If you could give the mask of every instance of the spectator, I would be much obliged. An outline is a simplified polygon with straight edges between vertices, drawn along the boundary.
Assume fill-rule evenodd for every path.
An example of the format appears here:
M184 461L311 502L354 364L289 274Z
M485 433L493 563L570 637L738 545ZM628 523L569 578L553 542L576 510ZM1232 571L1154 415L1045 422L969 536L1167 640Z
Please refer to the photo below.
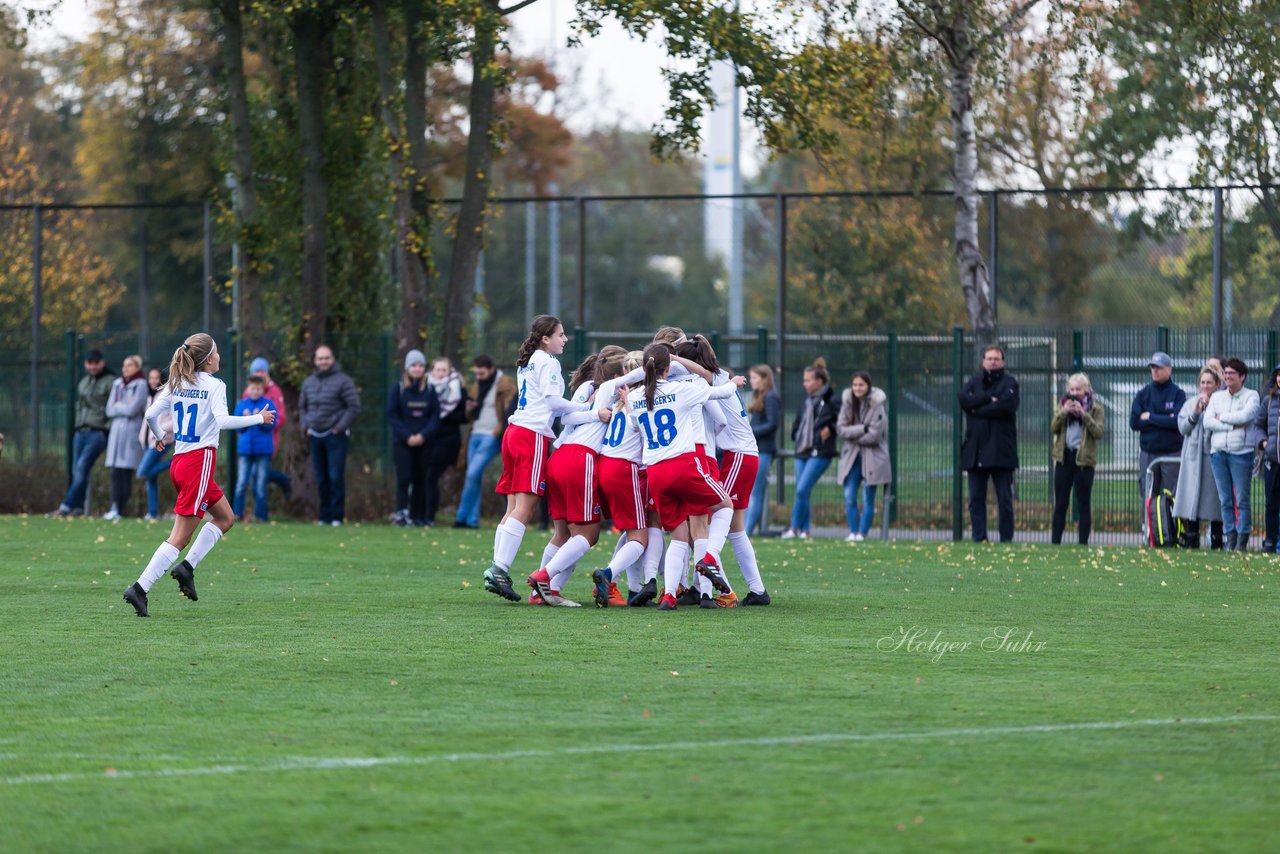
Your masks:
M283 391L271 378L269 361L261 356L252 360L249 372L250 376L261 376L265 382L264 395L275 406L276 420L273 426L273 447L272 456L278 452L282 429L287 420ZM291 479L285 473L274 468L273 464L269 462L268 483L275 484L281 488L285 499L289 500L292 495ZM242 399L249 396L247 387Z
M319 503L318 524L337 527L343 524L345 512L345 469L350 437L350 429L361 409L359 394L353 382L336 361L330 347L321 344L315 351L313 359L315 370L304 380L299 397L299 415L301 426L309 437L310 453L317 482Z
M254 515L258 521L265 522L269 519L267 488L271 460L274 449L273 425L266 423L238 429L237 451L238 457L238 471L232 506L232 510L237 520L245 519L245 501L247 489L251 486L255 507ZM252 374L247 378L245 396L237 404L233 415L238 416L256 415L265 410L276 411L274 402L265 396L266 382L261 374Z
M1223 362L1223 375L1225 387L1212 394L1203 414L1204 428L1211 433L1211 464L1222 510L1225 549L1245 552L1251 528L1251 507L1250 492L1253 458L1253 448L1248 432L1258 412L1259 400L1257 392L1242 386L1248 370L1242 360L1232 356Z
M473 360L472 369L476 381L465 404L467 415L473 422L467 448L467 463L464 488L458 507L453 527L476 529L479 523L482 485L485 469L500 451L502 438L506 426L508 405L517 397L517 387L514 379L497 368L491 356L481 354Z
M77 390L76 411L74 425L72 479L60 506L47 515L54 517L84 514L93 465L106 448L109 424L106 408L115 375L106 365L102 352L95 348L87 353L84 362L86 374L80 381Z
M845 510L850 532L846 537L846 542L862 542L869 532L874 516L876 486L890 484L891 468L887 434L886 394L881 390L873 387L870 375L864 371L853 374L850 388L844 390L837 425L837 434L845 440L842 446L837 479L843 484ZM858 507L859 487L863 491L861 511Z
M1212 395L1220 389L1222 382L1221 373L1209 363L1200 370L1197 395L1186 400L1178 414L1179 431L1184 438L1179 475L1172 514L1183 521L1183 533L1180 543L1182 548L1200 548L1200 520L1209 520L1220 525L1222 516L1216 483L1212 472L1210 434L1204 429L1203 414ZM1211 547L1218 550L1223 546L1220 534L1211 538Z
M752 390L752 398L747 407L753 432L757 442L759 460L757 472L745 518L745 530L750 537L760 524L767 501L767 485L770 468L777 451L777 437L781 424L782 399L775 389L773 371L768 364L757 364L749 370L748 375Z
M173 445L173 417L171 412L167 410L159 415L159 419L164 431L165 451L156 450L148 425L144 421L140 428L138 436L140 446L144 449L137 471L137 477L144 480L146 485L147 505L146 521L154 521L159 518L158 499L158 476L169 469L171 461L168 457L169 452ZM148 388L147 407L152 403L166 381L165 372L159 368L152 368L148 373L147 384Z
M1277 540L1280 535L1280 440L1277 435L1280 424L1280 365L1276 365L1270 377L1261 390L1259 408L1253 424L1251 444L1260 450L1262 458L1261 465L1265 497L1264 520L1265 532L1262 550L1268 553L1280 551Z
M1153 471L1150 464L1158 457L1179 456L1183 442L1183 436L1178 427L1178 415L1187 399L1183 390L1172 381L1172 359L1166 352L1155 352L1149 360L1151 382L1139 390L1132 403L1129 423L1130 429L1139 433L1139 464L1138 481L1143 505L1149 495L1155 495L1166 486L1177 485L1179 462L1159 463ZM1142 531L1145 540L1147 532L1147 521L1145 511L1142 515ZM1152 474L1151 482L1147 482L1149 470Z
M147 406L148 388L142 369L142 358L137 354L123 359L121 376L113 381L105 412L110 421L105 461L106 466L111 469L111 507L102 517L110 521L118 521L127 509L132 483L144 451L135 440L142 426L142 417Z
M795 451L796 487L790 527L781 535L783 539L808 538L810 523L810 495L814 486L829 466L836 453L836 426L838 412L833 402L833 395L824 358L819 358L810 366L805 368L802 381L806 396L799 409L791 433Z
M406 356L401 380L389 395L386 412L392 435L393 456L396 470L396 509L392 516L393 525L418 527L426 525L427 477L429 458L429 443L439 427L439 405L437 395L427 380L426 357L421 351L411 350Z
M439 402L439 426L433 439L429 445L426 479L426 525L432 526L439 504L439 479L444 472L457 463L461 447L461 426L467 422L467 393L460 374L447 357L440 357L435 360L427 380L429 385L435 392Z
M1098 455L1098 443L1104 434L1105 414L1103 406L1095 399L1088 376L1081 372L1069 377L1066 395L1055 405L1050 427L1053 438L1051 456L1054 462L1054 508L1052 524L1052 544L1061 544L1069 505L1073 491L1078 515L1078 543L1087 546L1091 530L1091 495Z
M1018 466L1016 415L1020 400L1018 381L1005 370L1005 353L1001 347L992 345L985 348L982 355L982 372L966 382L959 395L960 404L966 415L966 429L961 451L962 469L968 472L970 517L973 541L987 542L987 497L988 477L994 483L998 507L1000 542L1011 542L1014 535L1013 479Z

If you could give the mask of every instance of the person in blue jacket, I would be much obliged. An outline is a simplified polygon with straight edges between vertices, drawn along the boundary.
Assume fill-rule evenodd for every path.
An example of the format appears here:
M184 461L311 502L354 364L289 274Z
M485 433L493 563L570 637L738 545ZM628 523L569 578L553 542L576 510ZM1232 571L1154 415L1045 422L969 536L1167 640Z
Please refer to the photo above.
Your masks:
M386 414L392 434L393 457L396 470L396 508L391 521L398 526L422 527L427 524L428 477L431 460L430 440L436 435L440 424L440 406L437 394L427 379L427 363L424 353L412 349L406 356L401 381L392 389L387 402Z
M246 490L252 488L255 520L268 522L268 505L267 488L274 446L273 428L270 423L240 429L237 447L238 467L232 509L237 519L243 520L245 513ZM265 382L260 375L251 375L246 382L246 396L238 402L233 414L237 416L257 414L264 410L277 411L275 404L265 396Z
M1166 486L1176 488L1181 461L1160 464L1155 468L1151 483L1147 483L1147 474L1153 460L1160 457L1180 457L1184 439L1178 427L1178 416L1186 400L1186 393L1171 379L1173 366L1171 357L1165 352L1155 352L1149 361L1151 382L1139 390L1132 403L1129 424L1131 430L1139 433L1139 465L1138 480L1140 496L1144 503L1148 495L1155 495ZM1146 534L1146 512L1143 516L1143 533Z

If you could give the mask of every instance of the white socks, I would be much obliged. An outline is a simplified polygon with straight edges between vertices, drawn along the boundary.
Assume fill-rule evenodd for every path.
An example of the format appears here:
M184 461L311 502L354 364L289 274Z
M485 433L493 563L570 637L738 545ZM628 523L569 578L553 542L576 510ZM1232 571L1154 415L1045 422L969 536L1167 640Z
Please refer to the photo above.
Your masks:
M612 578L616 581L622 571L627 570L645 554L645 546L638 542L628 541L617 550L608 565Z
M703 556L707 553L708 540L704 538L694 539L692 546L692 562L696 564L697 561L702 560ZM692 580L689 586L694 586L699 576L694 568L690 567L690 577Z
M579 534L572 537L560 547L554 556L544 567L552 580L551 586L553 590L563 590L563 583L567 581L577 563L587 552L591 546L587 538ZM560 585L556 584L557 576L563 576Z
M664 593L673 596L677 595L683 583L688 565L690 550L690 545L685 542L673 540L667 548L664 570Z
M728 535L734 511L732 507L724 507L712 514L708 527L708 535L707 552L719 564L722 550ZM697 558L701 559L704 555L698 553Z
M187 554L186 560L193 567L197 566L222 537L223 533L216 525L209 523L204 524Z
M178 559L181 551L172 545L165 541L156 550L137 582L144 592L148 592L156 582L161 579Z
M758 566L754 548L745 530L728 534L728 541L732 548L744 579L750 591L760 594L765 592Z
M649 527L648 532L648 544L645 549L643 561L643 578L645 583L656 578L658 569L662 562L663 552L665 544L661 528Z
M504 570L509 570L513 563L523 538L526 529L524 524L514 519L509 519L499 525L495 534L494 561L495 565Z
M561 547L551 542L549 542L544 548L539 568L546 568L550 563L552 559Z

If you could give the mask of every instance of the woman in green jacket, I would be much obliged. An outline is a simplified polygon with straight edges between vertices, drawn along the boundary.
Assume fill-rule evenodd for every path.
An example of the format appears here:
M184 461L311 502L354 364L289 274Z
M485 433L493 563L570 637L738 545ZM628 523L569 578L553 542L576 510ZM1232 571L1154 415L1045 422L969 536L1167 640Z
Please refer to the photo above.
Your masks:
M1051 425L1055 499L1052 526L1052 544L1061 544L1070 499L1073 489L1079 517L1078 533L1080 545L1087 545L1091 529L1091 494L1098 454L1098 442L1103 437L1105 416L1102 404L1094 397L1089 379L1083 372L1069 376L1066 395L1055 405Z

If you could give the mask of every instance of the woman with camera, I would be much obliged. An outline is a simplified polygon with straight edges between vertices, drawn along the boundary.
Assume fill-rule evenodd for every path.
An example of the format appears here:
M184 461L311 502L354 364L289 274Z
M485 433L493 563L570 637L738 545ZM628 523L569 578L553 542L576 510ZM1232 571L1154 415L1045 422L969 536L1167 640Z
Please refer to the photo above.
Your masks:
M1053 441L1051 454L1054 461L1054 491L1055 499L1052 526L1052 544L1061 544L1071 495L1074 491L1078 517L1078 542L1087 546L1091 530L1091 495L1098 454L1098 444L1104 433L1105 414L1102 405L1094 397L1089 379L1083 372L1069 376L1066 395L1055 405L1051 423Z

